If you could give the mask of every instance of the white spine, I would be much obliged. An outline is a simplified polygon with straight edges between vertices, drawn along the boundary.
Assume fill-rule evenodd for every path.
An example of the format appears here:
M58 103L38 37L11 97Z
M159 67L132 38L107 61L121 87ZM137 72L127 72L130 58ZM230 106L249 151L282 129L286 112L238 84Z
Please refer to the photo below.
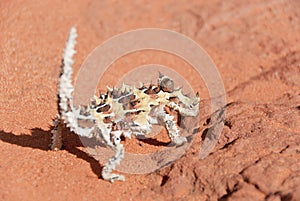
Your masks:
M73 102L72 93L74 90L72 83L72 72L73 74L72 64L74 63L73 58L73 57L76 52L74 48L76 43L76 39L77 35L75 27L72 27L70 31L68 40L67 40L65 49L63 55L62 72L59 81L59 86L58 86L60 102L59 104L61 111L61 116L64 121L66 124L72 131L77 129L78 126L76 118L74 112L75 114L75 109L73 105Z

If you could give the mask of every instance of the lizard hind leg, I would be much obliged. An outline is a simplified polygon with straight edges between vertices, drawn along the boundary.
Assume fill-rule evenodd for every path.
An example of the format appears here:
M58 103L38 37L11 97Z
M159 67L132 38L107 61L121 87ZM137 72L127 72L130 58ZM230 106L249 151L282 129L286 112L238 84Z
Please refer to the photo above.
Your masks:
M60 115L57 114L57 115L53 121L54 126L52 130L51 129L52 137L52 141L50 145L51 150L57 151L61 149L63 144L62 141L62 137L63 123L61 122Z
M107 162L103 168L102 172L102 176L104 180L109 180L110 182L114 182L115 180L124 181L125 181L125 177L122 175L112 173L112 171L116 169L116 166L120 164L121 161L124 157L124 149L123 144L120 143L121 139L120 140L120 135L123 133L120 131L113 131L110 133L114 136L112 136L113 140L113 145L112 147L115 152L114 156Z

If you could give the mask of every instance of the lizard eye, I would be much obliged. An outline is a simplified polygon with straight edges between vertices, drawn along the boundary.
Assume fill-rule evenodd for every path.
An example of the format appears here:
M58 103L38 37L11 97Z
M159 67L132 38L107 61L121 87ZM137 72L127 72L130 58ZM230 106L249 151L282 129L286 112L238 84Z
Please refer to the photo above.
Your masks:
M192 105L188 105L190 106L188 107L192 109L194 107Z

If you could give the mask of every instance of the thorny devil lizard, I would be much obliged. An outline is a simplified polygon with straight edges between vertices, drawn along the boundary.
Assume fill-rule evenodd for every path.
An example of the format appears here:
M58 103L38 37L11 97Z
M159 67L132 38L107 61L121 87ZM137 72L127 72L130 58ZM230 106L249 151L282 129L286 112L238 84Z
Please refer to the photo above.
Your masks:
M112 88L107 87L107 92L93 99L87 107L77 107L73 105L73 100L72 93L74 89L72 85L72 72L73 56L75 52L74 48L77 35L76 30L73 26L70 31L69 35L63 55L62 66L62 71L59 80L58 86L59 108L59 115L55 118L52 133L53 134L51 148L53 150L59 150L62 145L62 134L64 124L77 134L89 138L95 138L102 141L108 146L114 150L115 154L105 165L102 171L102 176L104 180L108 180L112 182L116 180L125 180L124 175L113 174L112 172L121 161L124 156L124 148L121 142L121 136L128 137L132 135L144 135L151 132L151 128L153 124L165 126L171 141L177 145L181 145L187 141L186 137L180 136L180 132L174 117L168 111L171 109L184 116L197 116L199 109L199 103L200 99L198 93L192 98L182 94L181 88L174 88L174 83L172 79L164 75L160 74L156 85L142 86L138 88L134 86L124 85L120 88ZM80 125L80 121L87 121L92 122L92 126L86 127Z

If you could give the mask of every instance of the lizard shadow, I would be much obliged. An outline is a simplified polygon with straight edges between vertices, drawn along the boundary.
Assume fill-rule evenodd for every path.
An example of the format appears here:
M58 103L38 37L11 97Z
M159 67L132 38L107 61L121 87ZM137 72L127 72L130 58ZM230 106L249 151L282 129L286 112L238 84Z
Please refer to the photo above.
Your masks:
M26 134L17 135L10 132L0 131L0 140L5 142L23 147L29 147L35 149L39 149L45 151L50 151L49 145L51 141L51 134L50 130L48 131L38 128L32 128L31 131L31 135L24 135ZM64 144L62 149L89 163L92 170L100 179L103 166L100 165L99 161L90 156L85 152L79 149L78 147L82 147L82 143L77 135L67 130L64 130L63 139Z
M51 130L44 130L40 128L32 128L31 131L31 135L23 134L18 135L10 132L6 132L0 129L0 140L4 142L16 145L23 147L28 147L45 151L51 151L50 147L51 137L52 137ZM99 145L99 143L93 143L96 141L91 139L85 138L81 138L74 133L64 128L63 133L63 145L62 149L89 163L92 170L99 178L101 178L101 174L103 167L100 162L91 156L86 152L79 149L79 147L84 147L81 140L87 141L89 146L94 148L95 144ZM170 143L161 142L155 139L149 139L137 139L145 143L154 145L159 146L166 146ZM106 146L103 143L102 146ZM55 153L55 151L52 152Z

